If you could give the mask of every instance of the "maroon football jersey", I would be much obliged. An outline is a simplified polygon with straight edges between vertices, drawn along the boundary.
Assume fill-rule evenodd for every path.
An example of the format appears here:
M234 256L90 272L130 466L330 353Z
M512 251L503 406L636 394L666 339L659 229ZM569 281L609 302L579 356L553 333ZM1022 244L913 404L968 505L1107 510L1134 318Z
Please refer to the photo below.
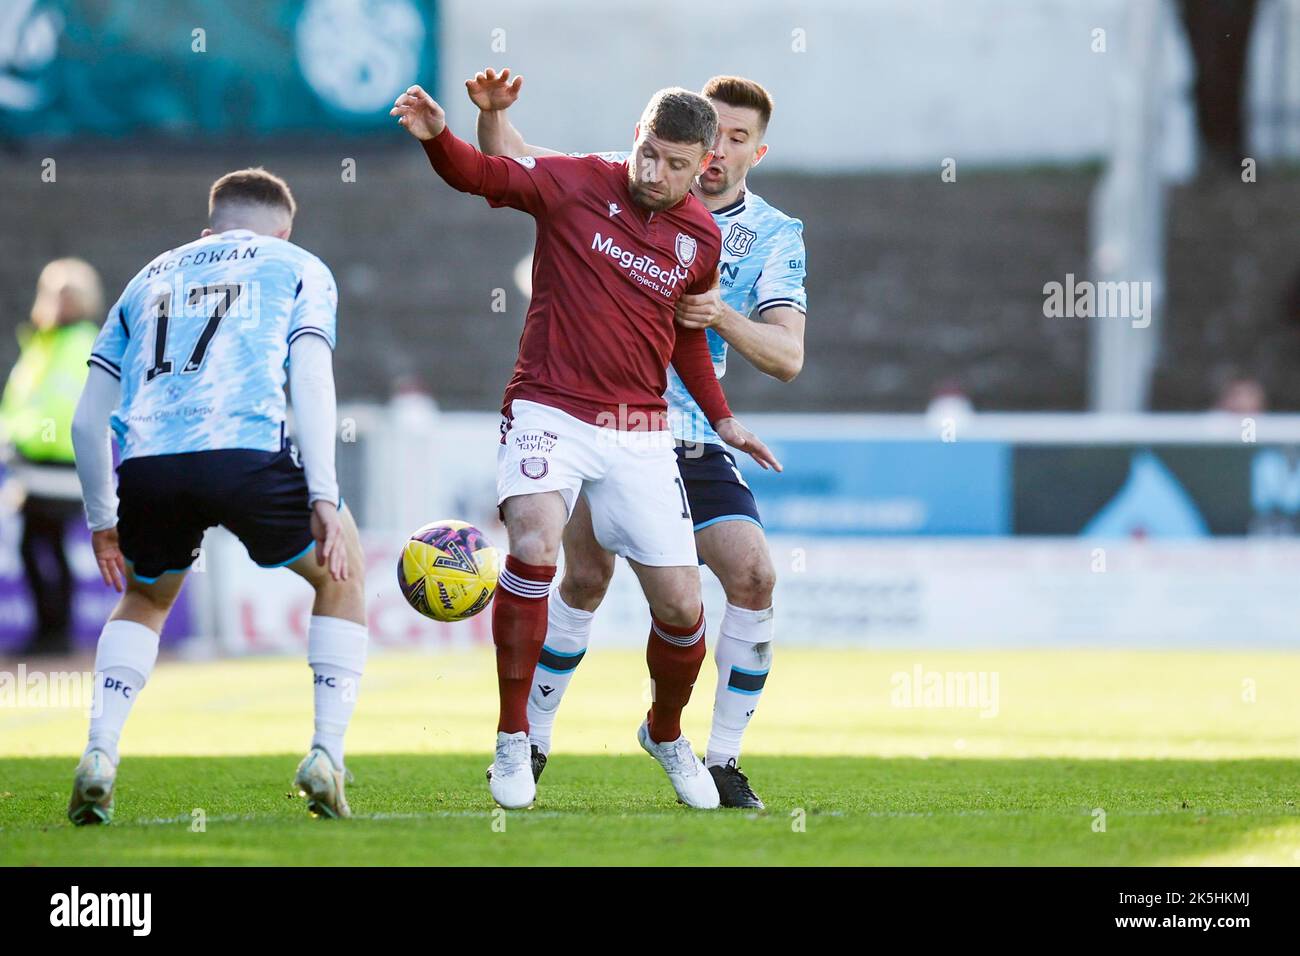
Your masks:
M514 373L505 393L505 411L513 399L527 399L558 408L588 423L637 428L666 428L664 394L670 360L712 422L731 415L711 363L704 331L676 327L673 307L683 293L701 294L713 285L720 255L720 234L708 210L691 194L670 209L651 213L635 203L628 188L628 166L592 156L525 157L517 159L487 156L446 130L423 144L433 167L452 187L531 214L537 222L530 302Z

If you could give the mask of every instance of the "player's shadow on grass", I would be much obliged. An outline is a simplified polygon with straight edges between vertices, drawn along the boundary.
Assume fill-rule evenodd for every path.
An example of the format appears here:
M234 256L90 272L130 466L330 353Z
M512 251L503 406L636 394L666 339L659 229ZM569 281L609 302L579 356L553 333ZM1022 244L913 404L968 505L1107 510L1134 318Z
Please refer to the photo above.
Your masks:
M485 785L485 755L360 755L348 759L356 781L348 790L355 818L342 823L310 820L289 784L299 755L232 757L129 757L120 770L115 824L106 828L75 830L63 817L75 759L0 758L0 865L177 864L555 864L1146 865L1214 862L1300 863L1300 815L1294 797L1300 760L1256 759L1239 761L1030 759L1021 760L755 756L745 761L752 780L768 804L767 813L691 811L676 805L662 772L645 757L556 754L543 775L535 810L495 814Z

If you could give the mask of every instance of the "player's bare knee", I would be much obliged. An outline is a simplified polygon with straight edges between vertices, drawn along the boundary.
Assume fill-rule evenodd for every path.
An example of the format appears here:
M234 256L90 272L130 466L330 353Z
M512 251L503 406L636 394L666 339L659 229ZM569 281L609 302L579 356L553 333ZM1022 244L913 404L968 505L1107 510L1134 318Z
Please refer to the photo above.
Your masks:
M315 588L318 596L333 603L364 602L364 574L362 570L357 568L350 568L348 576L345 580L336 580L331 574L326 574L316 581Z
M654 616L662 623L677 628L685 628L693 626L697 623L702 612L702 605L698 595L674 597L657 602L653 610Z
M738 607L760 610L771 606L776 580L775 571L769 562L760 562L740 568L727 575L723 583L728 602Z
M760 610L771 606L776 582L776 572L765 542L760 538L758 542L750 543L731 554L710 552L708 558L711 567L717 575L723 587L728 603L747 609Z
M176 597L175 591L163 591L133 580L128 582L126 591L122 596L109 619L123 619L142 624L156 631L161 631Z
M138 608L150 612L165 614L169 611L174 602L175 594L171 592L165 592L155 588L134 582L128 585L127 591L122 600L123 605L134 605Z
M575 590L587 600L598 602L603 599L608 589L610 578L604 575L581 578L574 585Z
M580 562L567 566L563 584L564 593L573 597L579 603L573 606L585 607L597 605L603 600L612 577L613 566L604 562Z
M560 530L534 526L518 529L511 529L509 550L511 555L523 562L536 565L555 565L560 545Z

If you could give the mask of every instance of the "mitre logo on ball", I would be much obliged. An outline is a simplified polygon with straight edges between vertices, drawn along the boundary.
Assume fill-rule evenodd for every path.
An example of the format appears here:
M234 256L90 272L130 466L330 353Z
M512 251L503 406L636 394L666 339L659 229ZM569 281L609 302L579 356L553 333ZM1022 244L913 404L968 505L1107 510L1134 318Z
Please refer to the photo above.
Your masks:
M697 249L697 242L693 237L679 232L676 237L675 252L678 260L683 268L689 268L695 260Z

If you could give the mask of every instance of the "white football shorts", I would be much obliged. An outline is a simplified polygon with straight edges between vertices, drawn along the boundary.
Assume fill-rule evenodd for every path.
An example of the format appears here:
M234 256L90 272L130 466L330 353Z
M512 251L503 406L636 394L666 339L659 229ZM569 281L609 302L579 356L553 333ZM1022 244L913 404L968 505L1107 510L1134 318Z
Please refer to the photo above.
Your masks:
M511 497L553 491L561 492L570 515L579 494L586 494L598 543L610 552L649 566L698 566L693 523L670 431L624 431L594 426L555 408L527 400L513 400L510 409L511 417L502 419L503 442L498 449L497 490L499 504Z

